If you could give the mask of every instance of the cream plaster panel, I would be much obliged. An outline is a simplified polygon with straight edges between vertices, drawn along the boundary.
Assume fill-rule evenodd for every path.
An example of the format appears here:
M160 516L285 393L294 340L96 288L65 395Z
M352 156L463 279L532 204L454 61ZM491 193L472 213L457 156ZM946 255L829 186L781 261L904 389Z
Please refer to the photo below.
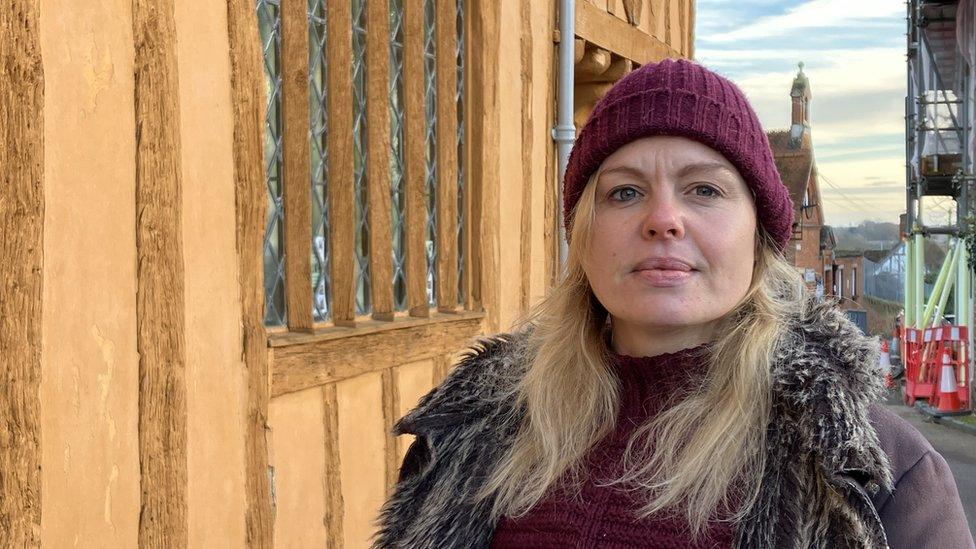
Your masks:
M276 509L274 533L274 546L280 548L325 547L327 533L324 525L325 509L324 477L325 473L325 448L324 397L320 387L280 396L272 400L269 409L269 424L272 430L271 460L274 468L274 490L276 502Z
M343 537L345 549L367 548L374 531L373 523L385 498L385 428L382 410L382 373L376 372L337 382L338 424L341 486L344 503Z
M232 144L233 132L226 4L220 2L176 1L175 15L177 34L180 99L183 192L183 241L186 315L188 450L188 523L189 547L243 546L245 533L244 452L244 368L240 359L242 344L236 242L236 226Z
M434 379L434 360L426 360L403 365L396 368L396 381L399 392L399 408L397 412L397 420L415 408L421 398L431 390L437 380ZM397 437L397 446L400 464L406 452L416 436L407 434Z
M138 366L136 350L136 284L134 188L135 169L131 0L48 0L41 3L40 38L45 78L44 133L44 263L41 410L42 447L41 458L42 543L49 547L130 547L136 545L139 513L138 408Z

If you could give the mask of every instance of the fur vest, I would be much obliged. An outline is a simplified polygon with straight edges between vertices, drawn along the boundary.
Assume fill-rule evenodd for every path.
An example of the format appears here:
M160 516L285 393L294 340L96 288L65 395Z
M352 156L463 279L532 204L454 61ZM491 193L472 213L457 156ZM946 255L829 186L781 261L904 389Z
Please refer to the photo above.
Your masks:
M876 340L864 336L839 309L827 303L810 305L802 318L795 319L775 355L772 394L772 418L768 428L766 462L758 498L745 519L736 526L734 546L742 548L801 548L887 548L887 539L870 495L893 488L889 464L868 417L868 407L883 394ZM514 407L511 389L529 362L524 332L483 339L469 351L444 382L422 398L417 407L397 422L393 432L417 435L404 460L398 483L379 516L374 548L488 548L494 529L487 502L472 504L466 498L476 492L513 439L524 411Z

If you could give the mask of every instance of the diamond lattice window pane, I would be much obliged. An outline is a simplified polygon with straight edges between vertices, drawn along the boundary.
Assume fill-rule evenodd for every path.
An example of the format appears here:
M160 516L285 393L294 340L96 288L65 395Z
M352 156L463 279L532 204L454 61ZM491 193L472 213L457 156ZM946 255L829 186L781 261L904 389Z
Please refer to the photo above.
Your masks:
M353 137L355 210L356 302L357 314L366 314L371 310L370 289L368 208L366 170L366 92L365 71L366 67L365 54L366 41L365 18L365 0L352 0L352 18L353 30L352 35L353 57L353 109L354 133Z
M281 190L281 129L280 106L280 74L278 62L280 55L280 20L278 0L258 0L256 5L260 35L262 42L267 102L264 138L264 152L268 206L263 251L266 311L264 322L270 326L284 325L286 316L284 292L283 223L283 210Z
M457 68L457 89L456 93L457 115L457 148L458 170L457 235L458 264L457 268L458 278L458 302L463 306L466 300L465 272L464 268L466 251L464 246L465 236L465 224L464 211L465 191L464 136L465 132L464 103L464 10L465 0L457 0L457 48L456 52Z
M328 196L327 99L327 31L325 7L325 0L309 0L308 6L309 22L309 92L312 214L311 271L313 310L314 320L320 322L329 319L331 310L330 293L331 284L330 273Z
M427 266L427 297L430 306L435 306L437 301L436 288L436 264L437 204L436 200L437 190L437 143L436 126L437 122L436 111L436 55L435 32L435 0L424 0L424 60L425 138L426 182L425 188L427 195L428 219L426 244Z
M393 287L394 305L396 310L407 310L407 302L405 272L405 218L404 167L403 55L403 9L402 0L389 0L390 26L390 101L391 138L392 152L390 165L391 183L391 220L393 251Z

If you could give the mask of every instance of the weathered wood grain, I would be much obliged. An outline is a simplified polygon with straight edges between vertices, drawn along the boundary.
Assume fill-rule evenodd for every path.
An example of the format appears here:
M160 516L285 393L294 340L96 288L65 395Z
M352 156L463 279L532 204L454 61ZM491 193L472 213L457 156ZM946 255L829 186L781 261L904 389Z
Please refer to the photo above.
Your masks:
M373 0L366 3L367 15L366 29L367 135L367 179L369 238L369 256L371 291L372 317L377 320L393 321L392 255L390 166L391 156L390 114L389 106L390 98L390 51L389 6L387 2Z
M496 332L500 330L499 265L500 251L497 233L499 225L500 127L498 78L500 43L500 3L493 0L465 0L469 21L468 48L470 52L469 95L474 115L470 117L466 135L471 143L471 189L472 205L471 228L473 241L469 252L475 255L473 268L478 274L477 283L472 285L471 290L476 293L475 301L488 312L485 331Z
M139 358L139 433L141 501L138 544L143 547L185 547L188 541L187 518L187 419L186 415L184 275L182 251L182 199L176 34L172 0L133 0L136 147L137 347Z
M284 205L284 245L285 295L288 329L294 331L310 331L313 326L311 274L311 236L310 162L309 133L310 126L309 103L309 56L307 6L304 0L284 0L280 6L281 28L281 54L280 58L282 126L282 197Z
M329 130L327 138L328 145L330 238L330 255L332 319L336 326L355 326L355 244L354 229L355 219L353 145L353 102L351 82L352 44L351 2L336 1L328 3L327 32L328 77L328 107Z
M381 374L382 390L382 407L384 423L385 443L385 470L386 492L388 497L397 483L400 461L397 446L397 439L392 430L394 423L399 419L400 399L399 389L394 368L388 368L383 370Z
M325 495L325 514L324 521L327 533L327 540L326 547L330 549L340 549L343 545L343 533L344 501L341 488L341 473L339 447L339 427L337 389L333 382L322 387L324 404L325 450L324 485Z
M272 370L272 395L277 396L345 379L392 366L431 358L438 355L455 352L466 344L475 334L480 333L483 313L462 313L454 315L443 314L427 319L412 319L383 324L382 329L360 334L353 331L335 337L274 347Z
M267 336L264 325L265 303L263 280L263 243L266 208L263 148L264 115L266 107L261 45L255 9L251 0L229 0L227 4L231 70L231 99L233 107L233 153L235 188L236 242L241 300L242 360L245 369L246 405L244 452L245 456L245 511L246 543L249 548L269 549L273 544L273 512L268 471L267 423L269 399Z
M40 547L41 509L41 445L40 400L43 279L44 155L44 76L40 46L39 22L40 2L36 0L13 0L0 5L0 70L3 77L0 93L0 178L0 340L0 465L0 547Z
M680 57L680 52L672 46L670 24L670 6L666 7L662 16L666 18L666 37L663 42L657 38L602 10L585 1L576 2L576 35L595 45L640 64L660 60L667 57Z
M436 0L437 9L435 26L437 86L437 174L437 292L438 312L456 312L458 303L457 274L457 199L458 165L456 138L458 124L456 96L457 80L456 49L457 45L456 0Z
M428 219L425 183L426 170L425 157L425 134L423 44L423 0L403 0L404 47L403 54L404 137L405 142L404 161L405 212L406 224L406 269L407 303L411 317L429 317L429 308L426 291L427 268L425 242Z
M534 92L533 73L533 39L531 19L531 4L523 1L520 11L520 43L522 98L521 128L522 148L522 191L520 229L520 263L521 273L519 302L520 312L524 312L529 308L531 289L531 244L533 223L532 222L532 200L534 184L533 169L534 128L533 105Z

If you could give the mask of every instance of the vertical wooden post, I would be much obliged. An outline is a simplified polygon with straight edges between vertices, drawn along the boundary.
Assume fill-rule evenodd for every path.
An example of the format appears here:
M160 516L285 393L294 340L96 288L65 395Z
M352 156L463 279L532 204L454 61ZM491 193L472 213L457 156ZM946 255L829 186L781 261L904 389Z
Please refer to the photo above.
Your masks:
M399 389L396 378L396 368L387 368L381 372L382 390L382 403L385 431L385 459L386 465L385 470L386 490L387 496L391 493L397 481L400 463L396 443L396 437L393 433L392 428L397 419L400 406L400 400Z
M456 16L456 0L437 0L435 32L436 37L437 101L437 159L438 171L437 194L437 289L438 311L443 312L456 312L458 303L457 286L457 177L458 172L456 139L457 129L457 106L455 100L457 85L455 56L457 41Z
M521 270L520 291L520 311L525 312L530 305L531 283L532 196L534 184L533 177L533 59L532 16L530 2L521 3L520 24L520 48L522 83L522 126L521 130L522 146L522 191L520 229L520 264Z
M326 547L333 549L341 548L343 544L343 533L344 501L341 488L341 477L340 460L338 444L339 436L337 390L335 383L329 383L322 387L324 403L325 451L325 507Z
M500 31L500 3L494 0L466 0L467 14L470 22L468 40L469 60L477 60L469 64L468 96L474 116L469 117L466 135L473 153L470 157L470 182L472 206L470 231L474 240L469 253L476 254L474 271L478 274L477 282L471 289L478 292L476 299L488 312L485 322L485 330L491 332L500 331L498 254L497 241L492 232L498 230L499 138L499 105L498 78Z
M44 79L39 37L39 0L13 0L0 5L0 72L4 75L0 93L0 183L0 289L0 404L0 531L0 547L40 547L41 509L41 446L40 401L43 278L44 156Z
M696 4L694 0L688 0L687 5L688 15L688 27L687 31L688 35L688 45L687 50L685 53L688 59L694 59L695 49L695 41L696 35L695 31L696 19Z
M285 295L288 327L290 331L311 331L313 326L311 275L311 205L309 127L309 59L307 5L306 0L282 0L280 5L281 27L281 48L282 140L284 227Z
M366 74L367 86L367 177L371 288L372 304L372 317L377 320L393 321L392 258L390 164L391 156L389 71L390 67L389 4L386 0L367 0Z
M352 49L351 4L348 0L329 0L327 21L328 87L328 116L329 124L328 141L330 241L330 268L331 272L332 316L334 324L338 326L355 326L355 288L354 189L352 89L351 85Z
M188 541L187 520L187 458L184 312L184 275L182 251L182 195L175 23L172 0L133 0L133 34L134 38L136 150L137 341L139 357L139 438L141 477L141 501L139 543L142 547L185 547Z
M242 356L246 379L245 470L245 511L246 543L249 548L268 549L273 545L273 513L268 472L267 420L269 400L267 337L264 325L263 244L266 210L263 138L266 103L261 43L256 14L251 0L229 0L227 5L231 68L231 98L234 109L233 153L234 157L236 228L236 246L238 258L243 343Z
M558 168L555 155L556 151L555 144L550 138L547 142L546 159L546 180L544 196L545 205L544 210L545 219L544 238L546 261L546 284L550 287L554 286L558 279L561 266L559 262L559 227L562 222L561 213L562 205L558 203L558 186L562 184L558 177ZM549 127L555 126L556 82L557 78L553 76L547 80L546 105L546 122ZM549 58L549 75L558 75L558 43L553 43L548 46ZM549 30L555 30L557 25L555 10L550 9L546 27Z
M423 0L403 0L403 35L404 39L403 58L405 168L404 172L406 232L406 272L407 300L410 317L429 317L429 309L426 292L427 267L426 262L425 236L428 219L426 202L425 179L426 170L425 155L424 68Z

